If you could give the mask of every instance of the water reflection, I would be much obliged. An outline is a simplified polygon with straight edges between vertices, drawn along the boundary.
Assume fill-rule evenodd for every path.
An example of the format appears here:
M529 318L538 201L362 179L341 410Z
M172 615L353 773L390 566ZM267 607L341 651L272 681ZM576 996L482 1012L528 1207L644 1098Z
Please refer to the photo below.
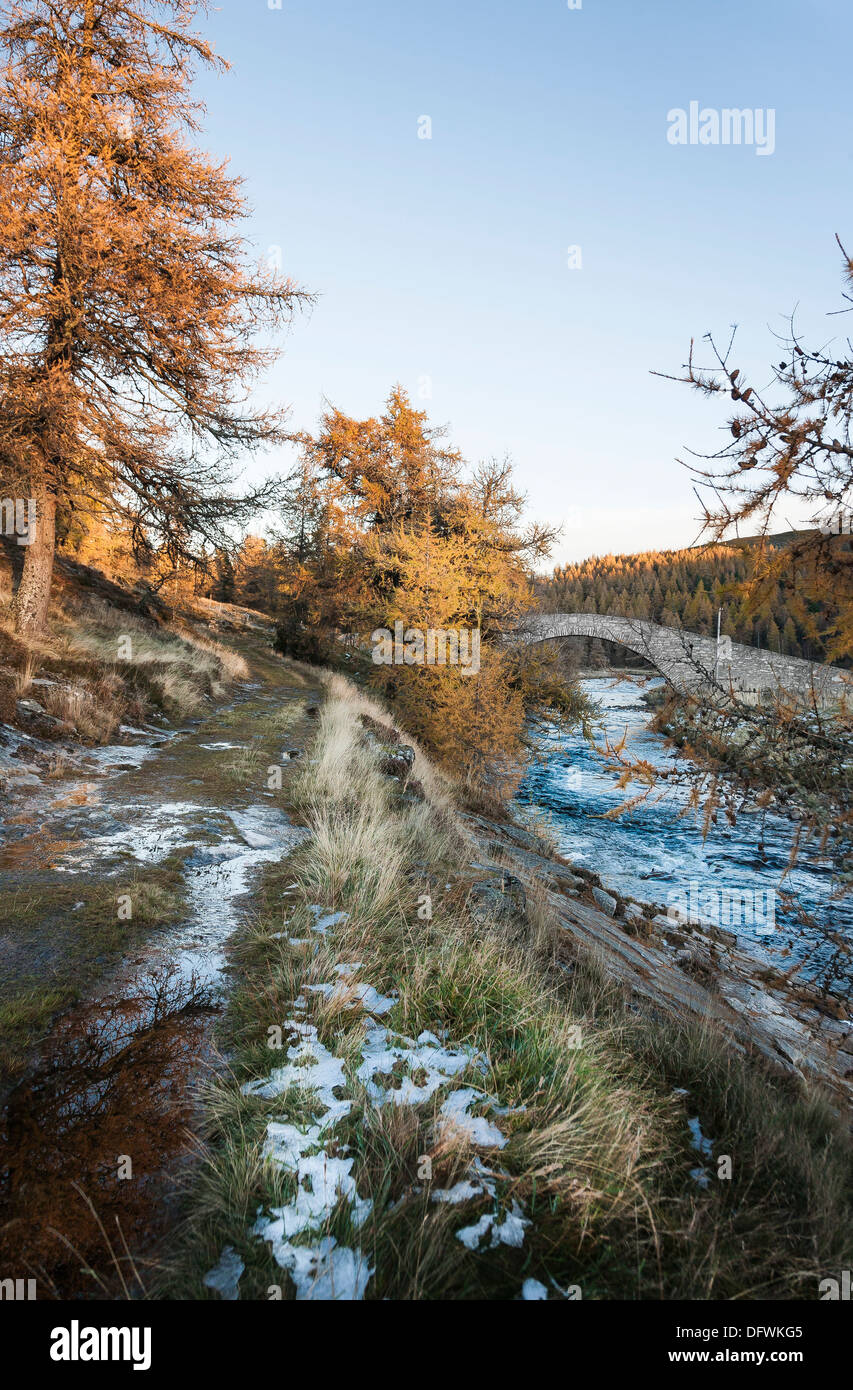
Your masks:
M38 1299L141 1295L147 1274L146 1257L173 1217L175 1177L190 1153L188 1134L193 1112L193 1087L215 1002L208 990L169 969L141 972L126 997L106 999L75 1010L58 1022L36 1069L9 1097L0 1132L0 1266L12 1277L36 1276Z

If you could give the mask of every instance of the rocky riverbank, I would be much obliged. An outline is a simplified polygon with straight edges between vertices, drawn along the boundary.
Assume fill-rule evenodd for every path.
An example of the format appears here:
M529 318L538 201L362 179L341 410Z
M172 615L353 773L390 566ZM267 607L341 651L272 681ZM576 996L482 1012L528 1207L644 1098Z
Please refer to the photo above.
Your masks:
M643 904L603 890L598 875L569 863L519 825L465 814L464 819L481 849L480 861L471 865L473 893L487 901L506 901L505 911L523 909L529 894L555 914L566 934L567 954L578 947L596 954L609 975L632 995L676 1017L691 1018L720 1027L738 1050L754 1049L780 1068L829 1088L846 1114L853 1103L853 1019L839 1001L768 966L738 947L736 935L712 924L696 925L676 921L654 905Z

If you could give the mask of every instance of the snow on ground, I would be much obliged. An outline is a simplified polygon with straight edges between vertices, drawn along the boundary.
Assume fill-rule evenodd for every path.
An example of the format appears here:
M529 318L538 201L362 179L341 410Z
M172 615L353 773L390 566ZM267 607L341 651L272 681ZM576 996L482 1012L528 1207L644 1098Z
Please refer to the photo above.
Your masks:
M226 1246L223 1251L218 1265L208 1272L203 1279L204 1285L218 1292L224 1301L236 1301L239 1296L238 1283L244 1269L243 1261L232 1246Z
M358 1230L372 1213L372 1201L359 1195L353 1171L355 1159L333 1155L334 1130L353 1108L344 1063L320 1041L315 1025L295 1017L284 1022L283 1034L292 1039L286 1051L287 1064L274 1068L268 1076L245 1084L242 1093L270 1099L296 1090L303 1101L310 1097L311 1118L298 1123L284 1117L267 1123L264 1157L295 1180L294 1198L266 1214L260 1208L250 1234L269 1242L274 1261L292 1277L298 1301L362 1299L374 1271L360 1248L343 1247L327 1232L336 1210L345 1205L353 1229ZM356 1075L372 1105L420 1105L443 1087L452 1087L440 1110L439 1129L459 1130L477 1147L501 1149L508 1141L499 1127L483 1115L471 1114L473 1106L507 1114L494 1097L470 1086L454 1085L465 1070L487 1071L486 1060L471 1046L454 1047L427 1030L414 1039L396 1033L377 1020L392 1010L397 999L381 995L371 984L354 980L361 963L337 964L334 981L304 987L306 991L363 1011L364 1040ZM490 1196L496 1208L456 1234L471 1251L522 1246L528 1221L516 1200L508 1211L499 1209L496 1178L506 1174L492 1172L475 1156L465 1177L449 1189L435 1189L431 1199L456 1205ZM322 934L348 916L312 904L313 930ZM291 1005L300 1014L308 1007L302 994ZM315 1237L312 1244L294 1244L294 1240ZM223 1262L204 1281L217 1277Z
M329 929L339 924L345 923L348 919L349 914L345 911L333 912L327 912L320 904L312 904L307 908L315 919L312 925L312 930L322 935Z
M500 1244L520 1248L524 1240L524 1229L531 1224L530 1220L524 1217L523 1210L517 1201L513 1201L511 1211L503 1213L503 1218L499 1221L494 1213L484 1213L477 1222L457 1232L457 1238L470 1250L475 1251L482 1248L495 1248ZM490 1234L489 1247L483 1247L482 1243L485 1236Z
M713 1153L713 1142L703 1135L698 1115L688 1120L688 1126L690 1130L692 1147L698 1151L705 1158L710 1158ZM704 1164L690 1170L690 1175L699 1187L705 1188L709 1186L711 1174Z
M494 1124L484 1117L473 1116L469 1113L471 1105L477 1103L492 1103L490 1098L470 1088L453 1091L440 1108L445 1121L444 1127L454 1128L462 1131L469 1137L472 1143L482 1147L504 1147L507 1141L502 1131Z

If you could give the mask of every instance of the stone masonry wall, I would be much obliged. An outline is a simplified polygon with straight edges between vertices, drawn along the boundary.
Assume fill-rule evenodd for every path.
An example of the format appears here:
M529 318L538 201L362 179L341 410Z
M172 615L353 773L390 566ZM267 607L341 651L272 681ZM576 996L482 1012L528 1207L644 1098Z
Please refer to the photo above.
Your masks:
M527 643L563 636L593 637L619 643L651 662L672 685L679 689L695 688L714 679L739 691L770 691L780 688L806 695L813 689L821 701L839 698L846 676L837 668L779 654L721 639L719 658L715 639L634 619L587 613L573 614L557 613L528 615L508 640Z

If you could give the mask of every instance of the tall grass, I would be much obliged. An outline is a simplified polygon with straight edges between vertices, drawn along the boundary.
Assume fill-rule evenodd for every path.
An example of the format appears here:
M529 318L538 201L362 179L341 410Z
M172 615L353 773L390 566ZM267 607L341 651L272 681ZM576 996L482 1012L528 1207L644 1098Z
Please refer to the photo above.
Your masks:
M820 1279L850 1261L850 1151L844 1127L821 1095L734 1051L711 1029L645 1013L608 981L606 963L571 954L543 894L529 893L526 913L476 922L467 913L466 865L479 852L454 815L450 790L417 749L414 774L426 794L415 801L381 773L361 717L390 724L389 715L338 676L330 677L310 759L292 785L292 796L310 830L310 839L265 879L256 914L237 937L233 961L240 974L226 1024L231 1066L208 1091L208 1147L163 1289L179 1297L206 1297L200 1278L230 1243L246 1262L240 1296L262 1298L271 1284L294 1292L264 1243L248 1233L258 1209L279 1204L291 1180L261 1158L266 1123L304 1115L306 1096L292 1092L271 1102L241 1094L241 1084L269 1073L268 1028L289 1016L293 999L302 994L323 1043L347 1063L352 1111L334 1132L340 1151L354 1156L358 1192L373 1199L373 1214L356 1234L340 1209L326 1232L365 1249L374 1268L367 1298L514 1298L530 1276L556 1296L645 1299L816 1298ZM387 1026L412 1038L425 1029L476 1050L485 1065L466 1080L500 1099L506 1148L476 1154L496 1176L500 1203L518 1202L530 1223L521 1247L470 1252L457 1238L458 1229L495 1208L488 1194L456 1206L431 1197L467 1174L475 1154L468 1139L437 1123L444 1090L418 1106L375 1106L356 1076L364 1038L360 1013L343 994L327 999L305 987L331 980L336 963L360 962L358 978L397 998ZM311 951L312 903L349 914ZM703 1160L692 1147L688 1119L695 1117L713 1141L713 1159ZM718 1160L732 1158L733 1177L717 1178ZM707 1186L696 1181L703 1162L709 1169ZM425 1157L433 1167L431 1179L420 1176Z
M25 653L15 671L15 692L18 699L31 694L36 673L54 681L52 685L38 687L38 700L49 714L70 726L86 741L101 743L113 738L121 722L142 720L151 709L158 708L177 720L199 713L211 699L222 699L230 684L247 679L250 671L243 655L199 632L187 621L159 624L95 598L70 597L52 602L48 631L24 645L12 632L10 618L0 624L14 646Z

